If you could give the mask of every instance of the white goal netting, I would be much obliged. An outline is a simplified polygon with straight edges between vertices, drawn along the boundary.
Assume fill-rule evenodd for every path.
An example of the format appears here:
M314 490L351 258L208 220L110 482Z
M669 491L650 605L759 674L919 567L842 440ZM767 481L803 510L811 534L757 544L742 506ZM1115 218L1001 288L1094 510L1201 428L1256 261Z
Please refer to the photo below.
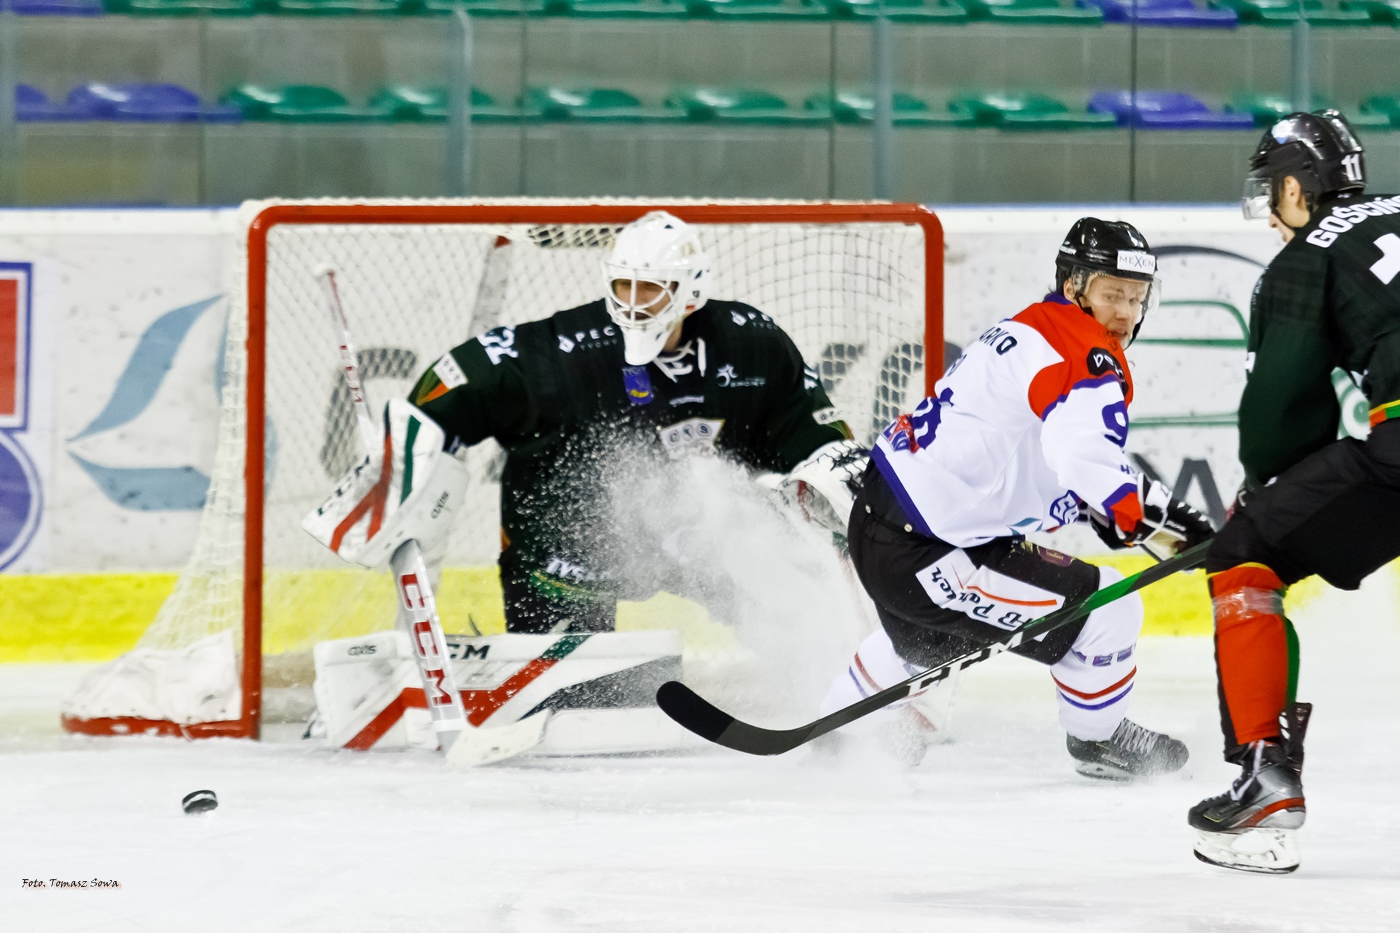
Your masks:
M348 469L359 452L349 396L338 366L335 333L312 270L326 263L335 269L372 405L406 393L416 378L446 350L494 326L518 324L594 300L602 294L601 260L621 223L474 223L467 201L458 217L415 220L410 209L394 222L358 221L352 209L334 222L278 223L266 229L266 291L250 295L246 261L240 261L228 328L217 459L194 553L173 593L140 643L143 649L179 649L225 629L240 632L244 615L245 465L264 471L263 642L265 654L306 650L319 640L392 627L394 608L388 576L349 569L300 529L300 522ZM834 222L814 216L792 221L791 206L773 205L773 222L708 222L695 225L713 264L712 297L744 301L769 314L791 335L859 439L865 441L921 392L926 318L925 229L914 222ZM471 502L452 535L440 602L448 632L481 627L498 549L499 447L488 441L467 454L473 477ZM248 456L247 342L265 346L265 449ZM266 328L250 327L249 309L262 305ZM244 206L249 224L267 204Z

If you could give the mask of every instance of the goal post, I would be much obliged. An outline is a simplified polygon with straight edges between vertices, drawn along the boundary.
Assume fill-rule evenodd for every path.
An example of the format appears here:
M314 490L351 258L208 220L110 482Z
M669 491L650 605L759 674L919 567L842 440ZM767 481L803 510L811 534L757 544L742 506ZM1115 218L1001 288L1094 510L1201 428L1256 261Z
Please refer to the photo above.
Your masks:
M137 650L92 675L64 707L63 727L80 733L258 737L264 714L264 656L307 651L314 641L392 627L393 601L377 575L340 566L295 526L350 464L354 430L329 324L312 273L324 262L336 267L372 403L378 408L453 346L494 326L511 326L595 299L603 292L601 261L617 229L652 210L666 210L696 226L713 267L712 296L744 301L769 314L792 336L861 441L869 443L882 422L931 390L943 367L943 235L937 215L920 205L877 203L478 200L450 202L263 202L244 206L226 345L217 460L193 556ZM468 452L475 500L449 551L449 561L478 566L493 563L499 524L492 441ZM173 713L151 699L185 678L165 668L201 663L225 683L223 702L173 702ZM170 687L126 689L146 677ZM382 597L386 616L372 611Z

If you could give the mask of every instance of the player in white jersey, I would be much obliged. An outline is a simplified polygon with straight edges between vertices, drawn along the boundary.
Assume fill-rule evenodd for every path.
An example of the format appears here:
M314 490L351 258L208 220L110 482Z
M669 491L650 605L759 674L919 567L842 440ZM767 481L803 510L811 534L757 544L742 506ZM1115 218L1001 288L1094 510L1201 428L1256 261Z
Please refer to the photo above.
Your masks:
M1153 291L1155 259L1142 235L1130 225L1085 218L1075 224L1058 252L1055 292L983 333L936 384L935 395L890 425L878 439L848 526L852 560L882 622L831 687L823 711L839 708L962 654L1117 580L1122 575L1027 542L1025 534L1054 529L1088 516L1105 542L1124 548L1163 533L1175 548L1191 545L1214 533L1207 519L1134 469L1125 455L1133 383L1123 349L1137 335ZM1012 650L1051 666L1069 751L1086 776L1117 779L1178 770L1188 758L1184 744L1126 719L1136 668L1134 654L1142 619L1142 602L1135 593L1098 609L1084 619ZM919 699L889 714L918 722ZM917 727L911 735L919 755L924 747Z

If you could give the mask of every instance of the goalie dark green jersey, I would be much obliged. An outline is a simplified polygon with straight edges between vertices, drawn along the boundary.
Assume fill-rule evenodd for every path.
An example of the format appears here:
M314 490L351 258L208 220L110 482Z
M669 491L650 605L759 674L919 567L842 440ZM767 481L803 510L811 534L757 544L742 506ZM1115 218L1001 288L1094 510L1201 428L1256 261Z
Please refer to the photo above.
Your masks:
M1248 377L1239 410L1240 458L1250 482L1265 483L1337 438L1340 410L1331 377L1335 367L1349 373L1369 399L1372 424L1400 416L1400 195L1343 195L1325 203L1273 260L1257 283L1252 304L1247 363Z
M805 365L794 343L769 316L746 304L713 299L684 321L680 345L644 367L627 366L620 332L600 300L535 322L494 329L451 350L422 375L409 398L443 427L449 437L469 446L494 437L507 453L502 479L502 525L508 548L541 561L562 553L595 567L609 563L596 552L611 548L605 529L618 486L637 471L664 471L669 463L695 452L717 452L759 470L787 471L818 448L849 436L813 369Z

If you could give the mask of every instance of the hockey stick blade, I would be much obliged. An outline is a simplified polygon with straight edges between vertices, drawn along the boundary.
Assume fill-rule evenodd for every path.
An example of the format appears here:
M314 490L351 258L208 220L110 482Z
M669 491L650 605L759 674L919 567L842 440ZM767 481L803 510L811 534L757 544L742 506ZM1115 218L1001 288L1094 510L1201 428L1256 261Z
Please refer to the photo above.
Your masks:
M1061 608L988 645L926 671L803 726L784 730L767 729L747 723L726 713L680 682L668 681L657 690L657 706L679 725L715 744L753 755L777 755L788 751L943 680L957 670L961 670L1021 644L1024 640L1046 634L1084 617L1100 607L1180 571L1202 565L1210 542L1202 542L1182 553L1099 590L1079 602Z

